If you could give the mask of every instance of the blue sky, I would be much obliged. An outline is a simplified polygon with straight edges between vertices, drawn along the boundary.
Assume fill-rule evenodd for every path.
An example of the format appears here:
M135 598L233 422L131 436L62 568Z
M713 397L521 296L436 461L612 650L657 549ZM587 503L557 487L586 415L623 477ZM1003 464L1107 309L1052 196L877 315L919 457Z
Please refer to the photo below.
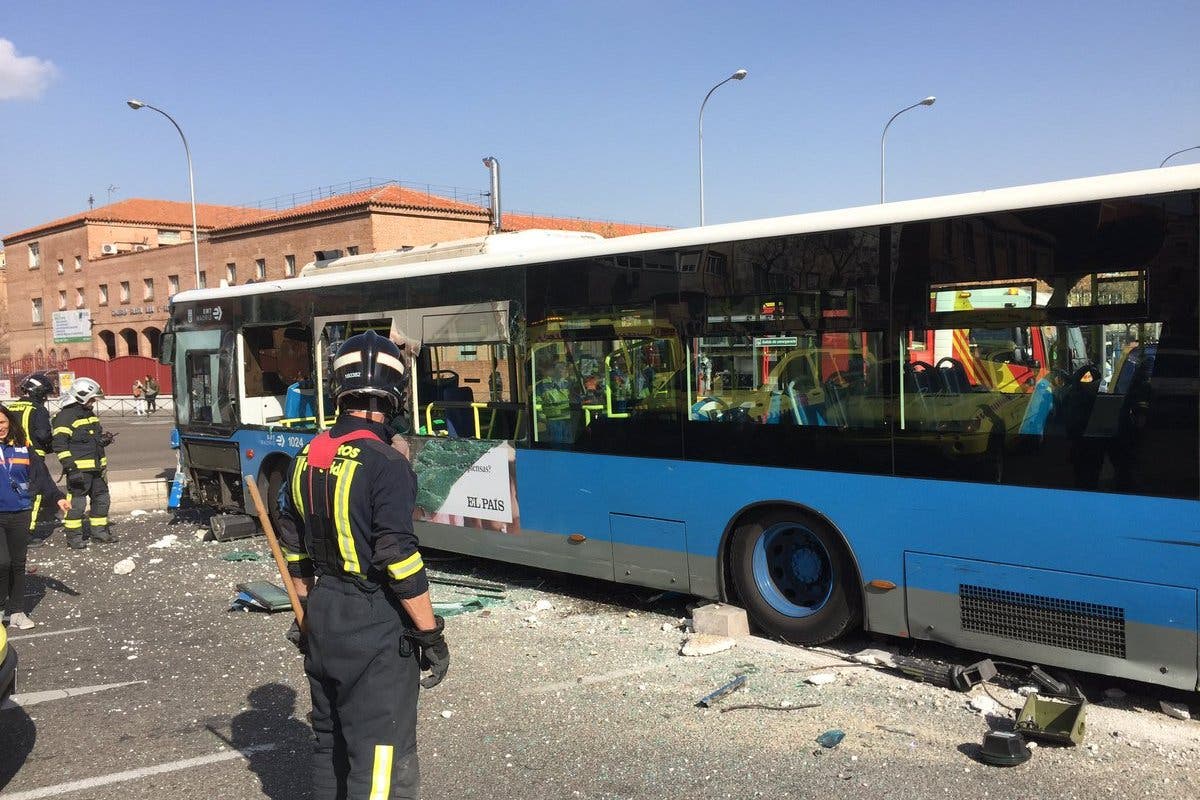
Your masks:
M187 200L186 171L179 137L163 117L123 105L133 95L163 107L181 123L192 146L199 202L240 204L359 178L395 178L480 193L488 187L481 156L494 154L502 164L504 206L509 210L686 226L698 220L697 113L707 89L740 67L750 71L746 81L726 84L712 96L704 116L707 221L712 223L873 203L878 200L880 132L891 113L932 93L939 101L899 117L888 133L888 198L896 200L1152 167L1171 151L1199 144L1200 2L831 3L771 2L245 2L46 2L8 3L0 15L0 54L1 233L86 209L87 197L150 197ZM1198 150L1172 162L1200 161Z

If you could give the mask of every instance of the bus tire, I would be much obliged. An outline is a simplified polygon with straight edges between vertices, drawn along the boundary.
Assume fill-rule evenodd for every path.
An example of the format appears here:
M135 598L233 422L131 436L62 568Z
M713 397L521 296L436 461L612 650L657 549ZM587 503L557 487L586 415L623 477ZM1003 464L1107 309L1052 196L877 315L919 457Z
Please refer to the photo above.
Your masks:
M289 461L276 461L265 468L258 481L261 497L271 524L278 536L279 528L279 516L278 501L279 493L285 479L285 474ZM257 518L257 512L253 509L249 509L250 513Z
M780 509L763 513L738 526L732 534L729 553L732 581L739 597L754 623L766 633L796 644L815 645L837 638L861 620L861 599L855 567L845 545L829 525L797 510Z

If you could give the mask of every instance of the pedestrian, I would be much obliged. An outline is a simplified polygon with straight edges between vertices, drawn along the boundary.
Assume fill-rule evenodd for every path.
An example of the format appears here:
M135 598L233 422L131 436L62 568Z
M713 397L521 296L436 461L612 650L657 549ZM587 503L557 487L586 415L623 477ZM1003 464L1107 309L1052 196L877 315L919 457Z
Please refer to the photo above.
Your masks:
M3 623L23 630L36 626L25 611L25 584L27 547L35 497L57 505L65 512L69 504L48 473L44 461L29 441L16 413L0 404L0 604L3 608Z
M144 386L140 378L135 378L131 392L133 398L135 415L145 415Z
M280 540L297 593L306 597L306 640L301 642L311 694L314 735L313 796L317 800L340 798L416 798L420 784L416 747L417 687L433 688L445 677L449 663L443 620L433 613L426 574L413 527L416 478L407 457L389 445L393 433L388 422L404 410L407 369L398 346L370 330L350 338L338 349L333 373L339 416L332 429L317 436L294 460L280 493ZM420 679L421 669L430 669L429 677Z
M105 473L107 463L105 448L112 440L112 435L104 432L93 407L103 391L95 380L86 377L75 380L66 394L64 406L53 419L53 450L58 457L65 473L70 497L70 510L66 512L63 524L70 548L81 549L86 546L83 536L83 518L90 499L89 525L92 540L103 543L117 542L117 538L109 528L108 514L110 499Z
M19 383L21 398L8 404L8 408L18 416L20 428L29 439L37 455L44 459L51 448L52 439L50 414L46 402L55 384L46 373L33 373ZM41 494L35 494L30 523L33 536L28 545L32 547L40 547L51 534L57 521L57 516L49 504L43 506Z
M146 404L146 411L148 414L156 412L156 400L160 390L159 384L152 375L147 375L143 384L143 388Z

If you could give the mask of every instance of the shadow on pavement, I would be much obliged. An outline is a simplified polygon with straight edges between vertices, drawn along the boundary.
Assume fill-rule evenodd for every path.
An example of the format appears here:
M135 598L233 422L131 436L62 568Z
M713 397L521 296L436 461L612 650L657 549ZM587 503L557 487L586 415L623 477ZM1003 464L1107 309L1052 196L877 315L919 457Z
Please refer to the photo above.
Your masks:
M312 742L311 728L293 716L296 710L296 692L291 687L276 683L269 683L251 690L247 697L250 707L233 718L230 724L231 735L229 742L235 748L244 750L255 745L275 744L275 749L259 752L252 752L247 755L250 770L257 775L261 783L264 795L275 800L299 800L310 797L310 781Z
M74 597L79 597L80 593L67 584L58 579L35 573L26 575L26 584L25 595L28 612L32 613L44 598L48 591L56 591Z
M21 769L33 748L36 738L36 726L25 710L16 705L0 710L0 791L2 791Z

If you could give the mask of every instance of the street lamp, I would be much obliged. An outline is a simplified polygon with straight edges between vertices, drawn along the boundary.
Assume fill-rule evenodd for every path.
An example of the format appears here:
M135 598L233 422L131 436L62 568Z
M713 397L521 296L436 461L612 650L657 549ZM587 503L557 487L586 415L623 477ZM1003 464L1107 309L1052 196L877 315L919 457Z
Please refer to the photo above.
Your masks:
M732 80L742 81L747 75L747 70L739 69L731 75L711 88L705 97L700 108L698 129L699 151L699 182L700 204L700 222L702 227L705 223L704 182L703 137L703 117L705 106L711 96L719 87Z
M196 287L200 289L200 266L198 248L198 233L193 169L189 146L183 131L175 120L165 111L138 99L129 99L126 104L133 110L138 110L144 107L156 111L168 119L175 127L183 142L188 168L192 223L194 260Z
M1200 145L1189 147L1170 154L1163 159L1159 166L1161 168L1172 158L1177 155L1194 150L1200 149Z
M885 202L885 178L886 156L886 138L887 130L895 119L905 112L920 106L932 106L936 101L936 96L928 96L920 101L904 108L892 115L882 131L880 148L881 154L880 197L880 203Z

